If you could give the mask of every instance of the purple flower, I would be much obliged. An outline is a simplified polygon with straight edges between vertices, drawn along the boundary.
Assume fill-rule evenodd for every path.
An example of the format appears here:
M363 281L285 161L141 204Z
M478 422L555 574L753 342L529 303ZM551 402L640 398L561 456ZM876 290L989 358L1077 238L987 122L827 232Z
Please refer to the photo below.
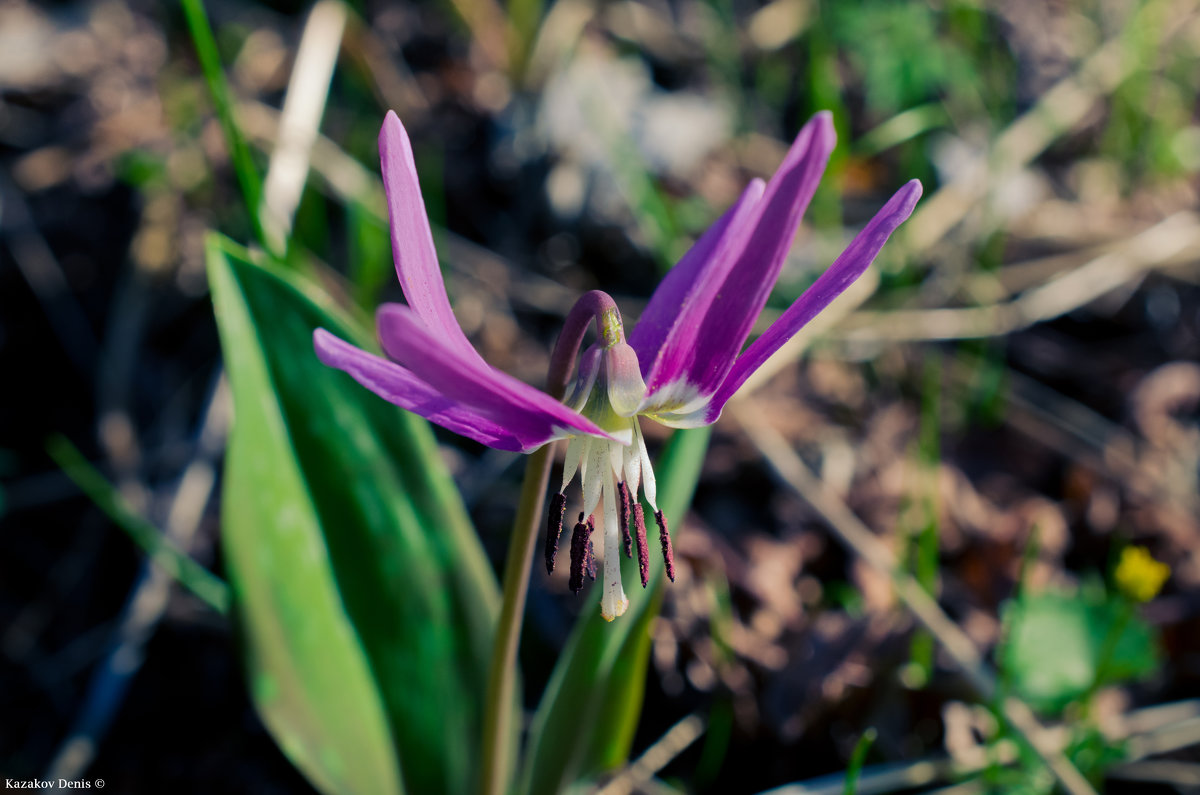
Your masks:
M580 473L584 501L571 541L571 588L579 591L585 574L595 575L592 535L597 508L603 506L603 617L612 620L628 606L621 582L618 550L622 543L630 556L636 543L643 586L647 582L648 552L640 494L653 509L669 577L674 575L668 525L656 505L655 481L638 419L641 415L678 429L714 423L729 398L760 365L864 272L895 228L910 215L922 191L915 179L899 190L822 276L761 336L743 350L743 346L773 287L836 140L830 114L820 112L801 131L769 183L756 179L664 278L626 342L620 314L611 298L597 290L586 294L570 315L555 360L573 363L586 323L596 321L597 341L582 353L573 386L561 401L488 365L469 343L450 309L420 191L409 139L396 114L389 112L380 134L380 149L395 263L407 305L386 304L377 311L378 332L389 361L361 350L318 328L313 338L320 361L345 371L377 395L450 430L494 448L528 452L556 439L569 439L561 491L552 502L546 547L547 568L552 569L565 511L565 487Z

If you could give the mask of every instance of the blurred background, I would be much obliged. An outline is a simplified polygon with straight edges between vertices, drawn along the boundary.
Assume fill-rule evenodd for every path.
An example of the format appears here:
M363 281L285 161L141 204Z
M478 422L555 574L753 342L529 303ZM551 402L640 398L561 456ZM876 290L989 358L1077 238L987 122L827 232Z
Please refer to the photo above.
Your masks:
M895 189L914 176L925 183L925 199L870 272L746 389L717 426L691 513L675 519L680 574L652 628L652 662L632 768L619 773L611 792L752 792L808 781L791 792L838 792L858 747L860 792L1052 792L1054 780L1035 753L979 701L978 678L1032 706L1045 728L1034 743L1116 792L1200 792L1200 180L1200 9L1195 1L600 0L307 3L206 2L249 158L261 168L300 154L264 198L341 303L366 309L398 298L378 177L376 137L387 108L407 125L457 317L490 364L540 385L558 326L581 290L607 289L632 321L665 271L753 176L770 176L799 127L817 110L832 109L840 142L762 322L764 326L803 291ZM0 4L0 604L0 775L102 777L115 792L311 792L274 745L247 699L233 627L144 559L129 533L166 531L202 565L221 574L218 491L228 417L203 256L206 229L249 242L254 232L238 195L238 175L180 5L134 0ZM516 459L439 432L442 448L494 564L503 556L521 468ZM526 701L534 705L579 609L560 582L535 572L522 648ZM49 455L66 437L101 471L137 517L115 523ZM912 582L937 595L949 620L933 631L912 619Z

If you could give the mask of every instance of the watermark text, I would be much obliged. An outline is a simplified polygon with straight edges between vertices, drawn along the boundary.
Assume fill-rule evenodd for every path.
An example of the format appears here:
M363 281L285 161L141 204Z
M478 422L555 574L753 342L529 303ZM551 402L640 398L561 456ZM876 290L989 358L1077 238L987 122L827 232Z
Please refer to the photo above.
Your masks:
M58 779L24 779L4 778L4 789L54 790L104 789L105 784L104 779L82 779L78 780Z

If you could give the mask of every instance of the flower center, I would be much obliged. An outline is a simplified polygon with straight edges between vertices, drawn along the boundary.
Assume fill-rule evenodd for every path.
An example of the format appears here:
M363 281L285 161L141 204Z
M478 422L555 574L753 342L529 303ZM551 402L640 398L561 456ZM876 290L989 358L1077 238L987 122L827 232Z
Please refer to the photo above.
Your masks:
M668 576L674 581L673 553L665 519L657 507L654 475L638 420L646 390L635 351L625 342L621 320L614 304L595 313L600 339L582 354L575 384L565 402L613 437L572 436L568 444L561 490L552 500L546 540L546 571L552 572L566 508L565 490L578 472L582 485L583 507L572 533L570 587L577 594L582 588L585 574L595 579L595 545L591 535L596 526L598 509L603 529L603 589L600 612L607 621L623 614L629 606L621 580L619 549L623 543L626 555L631 558L635 543L643 588L648 584L648 555L644 509L638 492L652 510L657 523Z

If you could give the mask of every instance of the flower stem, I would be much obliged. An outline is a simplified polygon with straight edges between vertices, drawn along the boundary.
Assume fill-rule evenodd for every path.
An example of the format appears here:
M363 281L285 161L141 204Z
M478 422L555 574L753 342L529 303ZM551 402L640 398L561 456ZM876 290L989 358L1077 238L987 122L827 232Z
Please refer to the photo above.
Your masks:
M486 795L503 795L509 778L510 732L514 729L512 712L516 677L516 657L529 580L529 574L538 533L539 521L553 457L554 442L544 445L529 456L504 572L502 602L490 664L484 719L482 780L480 791Z
M484 795L503 795L509 779L510 738L514 729L512 712L516 674L516 658L529 581L529 576L555 445L551 441L529 455L505 565L501 608L490 663L484 716L481 783L480 792ZM546 392L556 399L562 399L588 325L594 320L597 334L602 336L606 317L621 322L615 303L603 292L591 291L580 298L567 317L551 357Z

